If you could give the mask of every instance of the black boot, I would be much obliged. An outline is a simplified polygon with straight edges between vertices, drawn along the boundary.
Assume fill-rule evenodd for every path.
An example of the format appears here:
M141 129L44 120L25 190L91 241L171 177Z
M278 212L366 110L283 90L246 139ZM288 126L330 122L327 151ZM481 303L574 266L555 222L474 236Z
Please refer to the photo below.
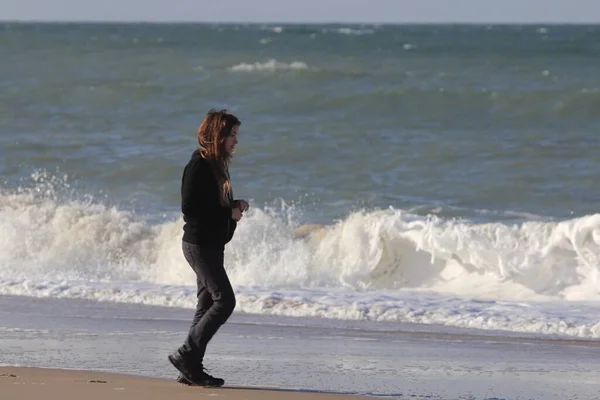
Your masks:
M203 368L196 372L196 380L201 382L200 386L209 387L219 387L225 384L223 379L214 377L208 374L205 368Z
M197 379L195 375L193 365L188 358L181 354L179 349L172 354L168 356L168 359L171 363L180 373L182 377L192 385L202 386L203 380Z
M219 387L224 384L224 380L220 378L216 378L211 376L207 373L203 371L198 372L200 373L196 373L197 376L196 381L202 381L202 385L198 386L209 387ZM188 381L184 376L180 374L176 379L177 382L187 386L196 386L196 385Z
M183 385L192 386L193 384L188 381L183 375L179 374L179 375L176 379L177 382L183 384Z

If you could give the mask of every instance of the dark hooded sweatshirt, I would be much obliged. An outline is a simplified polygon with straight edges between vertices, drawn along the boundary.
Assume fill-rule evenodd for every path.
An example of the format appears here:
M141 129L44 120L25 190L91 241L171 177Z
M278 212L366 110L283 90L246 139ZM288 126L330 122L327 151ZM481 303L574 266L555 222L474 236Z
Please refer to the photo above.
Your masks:
M216 178L208 162L200 154L197 149L184 169L182 178L181 193L183 218L185 223L183 228L184 232L183 241L190 243L222 250L226 244L232 239L237 224L232 218L232 208L223 206L220 201L220 188Z

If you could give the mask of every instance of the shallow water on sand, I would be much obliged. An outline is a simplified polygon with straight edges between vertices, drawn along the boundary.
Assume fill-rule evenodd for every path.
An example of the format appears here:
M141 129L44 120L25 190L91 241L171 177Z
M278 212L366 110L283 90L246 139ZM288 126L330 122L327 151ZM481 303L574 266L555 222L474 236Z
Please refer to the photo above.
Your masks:
M591 342L541 340L528 337L498 337L492 334L472 335L466 330L421 327L417 325L374 324L235 314L209 344L206 365L214 375L223 376L229 385L252 386L374 395L389 398L480 399L592 399L600 388L596 372L600 366L600 347ZM190 310L68 300L41 300L0 296L0 331L2 335L2 356L0 364L9 365L86 369L175 378L176 372L165 358L182 343L192 314Z

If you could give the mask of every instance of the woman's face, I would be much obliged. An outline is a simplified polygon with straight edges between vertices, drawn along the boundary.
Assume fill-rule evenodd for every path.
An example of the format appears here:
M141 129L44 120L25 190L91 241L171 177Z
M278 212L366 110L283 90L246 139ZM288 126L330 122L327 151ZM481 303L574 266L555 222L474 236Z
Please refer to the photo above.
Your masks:
M237 136L239 127L239 125L237 125L232 127L231 134L226 138L224 143L225 151L229 154L233 154L235 150L235 147L238 142Z

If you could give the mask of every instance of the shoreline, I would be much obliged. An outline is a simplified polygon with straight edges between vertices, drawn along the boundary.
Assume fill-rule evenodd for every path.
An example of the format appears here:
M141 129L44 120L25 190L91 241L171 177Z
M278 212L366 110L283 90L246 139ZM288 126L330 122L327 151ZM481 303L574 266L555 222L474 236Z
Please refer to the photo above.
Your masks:
M566 346L575 346L596 348L600 347L600 338L575 336L564 334L527 332L446 325L437 323L423 323L396 321L378 321L346 319L327 317L303 316L292 316L272 314L262 314L235 310L227 324L248 325L264 325L295 328L315 328L327 330L343 330L360 337L378 337L384 335L399 336L422 339L454 341L452 340L468 340L478 342L495 342L501 344L552 344ZM0 305L5 301L11 302L27 301L38 305L48 303L69 306L75 305L95 307L100 310L111 309L123 314L120 318L130 316L136 311L144 310L144 314L159 313L187 323L194 310L193 306L187 307L123 302L112 300L104 300L100 301L92 299L64 297L35 297L27 295L13 294L0 294Z
M470 335L462 330L444 330L440 327L389 326L373 328L367 324L323 321L295 320L282 317L261 317L237 314L221 329L212 342L206 365L211 372L226 379L227 386L217 389L183 387L175 381L177 372L165 358L184 338L189 325L189 310L80 301L31 299L0 296L0 331L3 347L0 371L0 399L103 400L112 394L120 399L143 400L210 395L232 400L253 399L313 399L386 398L403 398L449 400L462 398L535 399L595 398L600 388L597 378L600 361L600 342Z
M42 398L49 400L72 400L84 398L88 400L104 400L109 396L115 399L140 400L157 399L169 399L174 396L180 399L195 399L199 397L216 397L227 400L274 400L278 399L293 400L334 400L367 399L373 398L362 395L328 392L313 390L299 390L259 387L225 386L217 388L192 387L180 384L170 379L109 372L31 367L21 367L1 366L0 371L0 390L3 400L32 400Z

